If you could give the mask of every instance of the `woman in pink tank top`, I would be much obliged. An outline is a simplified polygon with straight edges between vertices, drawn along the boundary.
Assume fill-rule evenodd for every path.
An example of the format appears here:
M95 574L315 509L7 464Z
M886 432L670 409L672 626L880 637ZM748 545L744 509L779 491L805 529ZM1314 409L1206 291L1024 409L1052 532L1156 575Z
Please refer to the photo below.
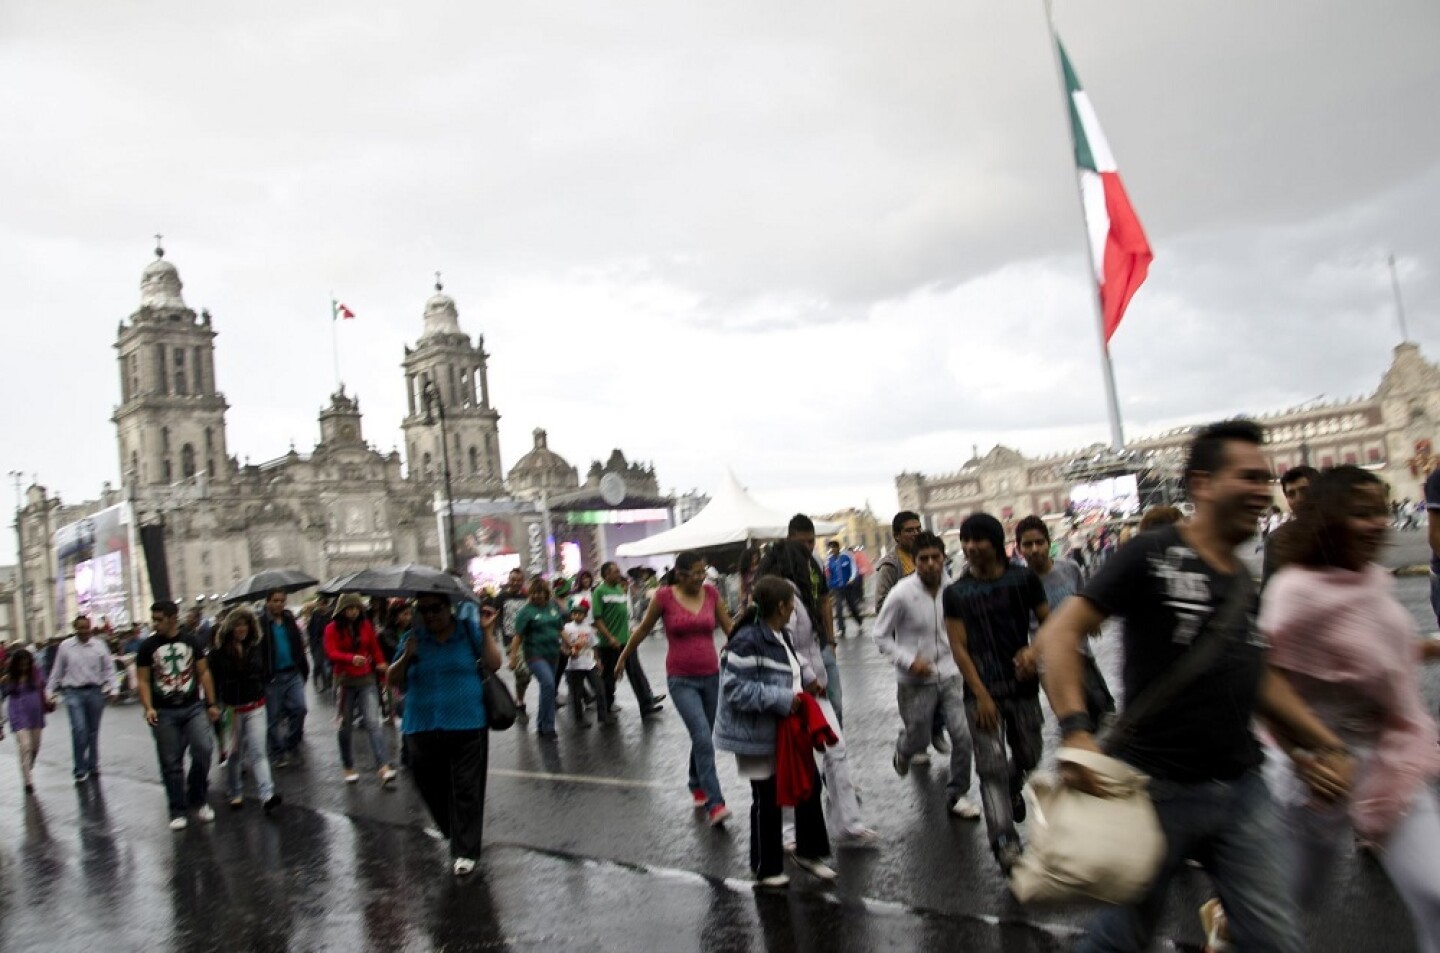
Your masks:
M676 556L673 585L660 588L616 663L616 679L622 678L625 664L658 621L663 623L667 641L666 673L670 696L691 737L688 782L694 808L705 808L710 826L717 826L730 816L720 788L711 738L719 699L719 661L714 638L717 627L728 637L734 623L716 589L705 581L708 566L697 552L683 552Z

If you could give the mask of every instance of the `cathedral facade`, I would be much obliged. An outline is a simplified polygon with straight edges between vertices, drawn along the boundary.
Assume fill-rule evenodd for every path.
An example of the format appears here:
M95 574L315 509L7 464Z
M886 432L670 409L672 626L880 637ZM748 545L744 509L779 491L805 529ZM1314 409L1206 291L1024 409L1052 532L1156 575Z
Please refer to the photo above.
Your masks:
M214 374L216 329L209 313L187 307L178 270L159 249L142 273L140 305L117 329L115 344L121 398L113 413L121 483L80 504L67 505L38 485L28 487L19 520L23 584L21 622L31 638L63 631L92 579L74 580L73 561L93 557L97 577L107 545L124 550L124 568L105 570L126 593L126 609L90 607L93 614L144 615L152 591L167 588L175 600L208 608L237 581L264 568L298 567L322 580L368 566L415 562L439 567L449 563L445 471L449 471L456 513L483 513L495 539L522 541L513 549L528 572L545 570L545 550L522 542L541 535L542 508L531 500L537 462L527 454L512 477L521 492L511 495L501 463L498 414L491 401L483 336L473 340L460 327L457 305L439 284L424 307L422 333L402 354L408 403L401 427L406 457L377 450L366 441L360 403L341 386L318 415L318 440L308 454L295 451L261 464L240 463L227 442L225 415L229 406ZM462 561L475 554L475 537L457 515L455 557ZM572 474L555 489L580 490L574 470L547 449L546 463ZM633 483L635 469L615 450L611 462ZM640 489L661 506L652 469ZM164 546L141 547L141 526Z

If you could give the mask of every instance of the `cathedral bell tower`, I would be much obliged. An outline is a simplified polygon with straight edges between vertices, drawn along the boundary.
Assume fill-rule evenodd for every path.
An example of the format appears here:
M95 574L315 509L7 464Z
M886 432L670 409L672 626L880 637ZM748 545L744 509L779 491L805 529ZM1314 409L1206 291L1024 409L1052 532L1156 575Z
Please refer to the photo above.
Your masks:
M214 332L208 310L197 315L180 296L183 287L176 267L166 260L157 236L156 258L142 274L140 307L118 326L117 344L121 399L111 418L117 429L120 470L124 484L143 496L147 490L199 478L225 480L228 464L224 418L228 405L216 387L214 371Z
M476 344L460 329L455 301L445 294L437 273L434 295L426 302L423 331L414 348L406 347L402 366L405 370L408 412L402 424L410 479L438 488L443 479L441 411L454 493L458 497L495 497L504 491L498 436L499 414L493 409L489 400L487 361L482 335Z

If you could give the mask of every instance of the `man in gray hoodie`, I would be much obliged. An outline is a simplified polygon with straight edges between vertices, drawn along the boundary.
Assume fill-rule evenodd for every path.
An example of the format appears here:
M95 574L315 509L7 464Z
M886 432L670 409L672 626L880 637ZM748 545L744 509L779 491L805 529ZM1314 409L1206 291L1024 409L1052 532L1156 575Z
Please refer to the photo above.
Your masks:
M965 726L962 677L951 650L947 633L942 598L946 583L944 542L929 532L919 534L914 545L915 573L901 579L889 591L875 623L873 633L880 651L894 661L897 684L897 699L902 726L891 763L901 777L908 773L911 759L927 748L936 708L943 710L948 725ZM971 746L968 734L952 736L947 804L953 815L968 819L979 818L981 811L969 793L971 782Z

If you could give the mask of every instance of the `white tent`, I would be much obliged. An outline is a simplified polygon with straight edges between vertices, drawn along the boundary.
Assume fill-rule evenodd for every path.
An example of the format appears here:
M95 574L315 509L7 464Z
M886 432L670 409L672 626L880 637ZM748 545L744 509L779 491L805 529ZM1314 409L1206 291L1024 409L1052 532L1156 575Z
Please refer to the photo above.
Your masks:
M639 541L622 544L615 550L618 557L645 557L755 540L783 539L786 535L790 516L764 506L753 499L739 483L732 472L727 471L726 476L708 504L690 520L679 526ZM817 535L835 535L843 530L844 524L815 520Z

